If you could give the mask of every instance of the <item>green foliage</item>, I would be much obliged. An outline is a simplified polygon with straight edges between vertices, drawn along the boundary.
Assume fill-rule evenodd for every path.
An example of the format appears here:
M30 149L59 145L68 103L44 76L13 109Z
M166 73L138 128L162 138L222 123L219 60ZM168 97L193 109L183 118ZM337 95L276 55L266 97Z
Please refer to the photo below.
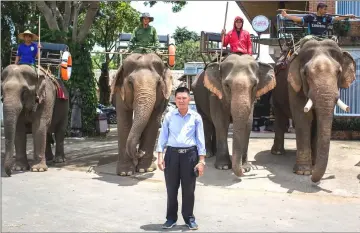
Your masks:
M174 69L179 70L184 69L184 64L187 62L201 62L203 61L200 55L199 50L200 43L199 41L200 37L199 36L196 32L187 30L186 27L181 28L177 27L175 30L174 34L172 35L175 41L176 47L176 63Z
M184 64L187 62L201 62L203 61L200 55L199 50L200 43L197 41L190 40L188 41L184 41L183 43L179 44L176 45L176 64L174 68L176 70L180 70L184 69Z
M79 88L82 94L82 117L83 133L86 135L93 135L95 132L95 122L97 101L96 92L96 83L94 78L94 74L92 70L92 64L90 52L92 48L91 43L77 44L79 43L71 43L69 45L73 60L73 66L71 79L66 83L67 88L72 92L78 88Z
M338 130L339 131L360 131L360 118L351 118L337 117L333 119L332 130L334 131Z
M193 40L194 41L199 41L200 39L200 37L196 32L187 30L186 26L181 28L177 26L173 35L173 37L175 41L176 44L180 44L184 42L185 41Z
M160 1L166 3L170 3L174 6L172 6L172 11L175 13L179 12L184 8L187 3L187 1L179 0L181 1ZM145 6L150 5L148 6L152 7L159 1L145 1L144 4Z

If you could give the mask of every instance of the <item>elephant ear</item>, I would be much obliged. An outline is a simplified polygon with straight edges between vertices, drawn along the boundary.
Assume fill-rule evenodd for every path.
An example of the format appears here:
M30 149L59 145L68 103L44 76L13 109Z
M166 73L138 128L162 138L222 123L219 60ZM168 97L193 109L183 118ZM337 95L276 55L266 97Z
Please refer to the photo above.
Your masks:
M121 66L118 70L114 76L111 85L110 102L113 103L113 95L118 91L119 91L121 96L122 100L124 100L124 88L123 84L124 80L124 74L123 76L124 71L123 70L123 66Z
M38 84L37 93L38 103L40 104L45 100L46 96L46 81L45 74L41 73L39 76L38 80Z
M172 74L170 69L166 68L165 68L163 76L163 80L160 81L161 89L164 96L167 100L169 99L171 94L173 82L173 79Z
M343 56L342 71L340 76L339 85L342 88L348 88L356 78L356 65L355 61L352 57L347 51L343 51Z
M204 85L208 90L214 94L220 99L222 99L223 95L222 90L221 78L220 75L219 64L215 63L212 63L208 65L209 66L205 69L204 80Z
M275 74L274 72L274 68L269 64L261 62L258 62L259 66L258 74L259 82L257 86L256 97L258 98L263 95L275 88L276 84Z
M296 92L299 92L302 86L302 84L300 72L300 60L298 56L297 55L293 55L293 56L297 56L291 60L289 64L287 81Z

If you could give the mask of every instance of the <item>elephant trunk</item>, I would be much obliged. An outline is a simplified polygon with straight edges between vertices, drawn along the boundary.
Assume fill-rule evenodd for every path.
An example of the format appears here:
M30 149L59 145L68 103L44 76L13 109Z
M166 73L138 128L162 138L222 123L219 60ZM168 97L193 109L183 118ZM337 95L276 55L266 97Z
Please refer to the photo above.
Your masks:
M239 177L243 175L243 166L244 158L247 159L247 155L249 139L251 130L253 117L252 115L253 109L249 100L248 99L249 97L244 96L239 98L235 101L233 100L231 104L231 112L233 119L233 142L232 165L232 169L235 175Z
M326 99L328 100L316 103L317 137L315 138L316 142L316 156L315 163L311 179L314 182L319 182L325 173L327 166L328 162L331 134L333 118L333 110L335 105L334 98L329 98L329 96L322 96L316 99Z
M9 176L11 176L11 170L13 163L13 159L12 161L14 150L14 145L16 129L18 118L22 109L22 104L17 102L13 101L10 102L5 100L4 103L3 110L4 108L4 123L5 145L5 156L4 165L5 173Z
M156 100L156 92L157 88L156 83L150 82L148 81L143 84L147 88L141 88L134 84L134 100L133 104L134 108L134 116L132 128L131 127L126 145L126 154L135 161L146 153L144 151L136 150L139 143L140 138L152 114Z

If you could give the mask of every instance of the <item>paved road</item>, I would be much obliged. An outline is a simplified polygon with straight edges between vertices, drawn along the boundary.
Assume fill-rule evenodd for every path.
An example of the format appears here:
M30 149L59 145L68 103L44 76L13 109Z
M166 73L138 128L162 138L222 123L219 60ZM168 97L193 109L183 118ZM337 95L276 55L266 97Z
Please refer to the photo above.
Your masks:
M309 177L294 175L291 170L295 157L295 143L293 139L286 139L287 154L283 156L275 156L268 153L273 139L261 138L252 138L249 147L249 158L254 169L241 179L234 177L231 171L220 171L213 168L214 158L208 159L205 176L198 179L195 212L201 232L226 231L336 231L360 231L360 166L355 166L360 160L360 142L332 141L329 167L321 183L317 185L311 183ZM17 173L10 177L2 177L2 231L20 232L39 231L95 231L99 232L110 231L161 231L160 226L164 221L166 205L166 195L163 175L161 171L132 177L120 177L115 175L116 143L116 133L101 139L67 139L66 144L67 162L61 166L51 167L47 173ZM178 226L170 231L185 231L180 208ZM179 192L179 203L181 207L181 192ZM32 152L30 140L28 152ZM230 150L233 140L229 139Z

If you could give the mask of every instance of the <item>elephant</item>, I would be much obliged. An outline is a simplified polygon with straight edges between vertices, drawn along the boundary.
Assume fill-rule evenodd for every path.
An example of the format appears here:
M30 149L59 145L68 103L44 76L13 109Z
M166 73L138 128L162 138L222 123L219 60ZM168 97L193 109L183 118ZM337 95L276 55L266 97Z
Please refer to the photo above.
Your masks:
M216 155L215 168L222 170L232 169L236 176L242 176L244 172L250 171L247 154L250 134L252 128L254 104L256 99L270 91L276 86L274 70L271 65L257 61L250 55L246 55L230 54L219 64L215 62L210 63L193 81L192 86L196 107L203 120L207 158ZM227 140L229 124L233 122L233 149L232 158L230 158Z
M285 153L284 144L284 135L288 119L292 119L295 127L296 141L296 162L292 171L299 175L312 175L311 180L315 183L319 181L323 176L326 170L328 159L334 109L336 104L345 110L348 108L339 98L339 88L348 88L355 79L355 72L356 66L354 60L348 52L342 51L336 42L330 39L326 39L321 41L315 40L309 40L302 44L298 52L291 55L289 65L279 61L275 67L277 87L272 91L272 97L275 120L275 135L271 153L277 155ZM287 54L282 55L285 58Z
M111 85L111 99L115 106L117 114L118 144L118 158L116 171L117 175L124 176L130 176L138 172L142 173L155 171L157 168L154 162L154 148L162 115L166 108L172 91L172 77L170 69L164 63L158 55L154 53L143 54L133 53L125 59L115 75Z
M59 84L53 77L48 76L43 69L38 70L39 76L33 67L26 65L19 65L11 64L4 69L1 74L2 84L1 83L4 118L5 150L5 160L4 164L5 172L10 177L12 173L13 163L14 143L16 153L14 166L15 170L29 170L30 166L27 158L26 149L26 134L32 133L33 137L34 159L34 163L31 167L31 171L35 171L42 172L48 169L46 162L54 159L51 147L53 141L52 134L55 134L56 147L55 162L61 162L65 160L64 149L64 141L67 124L69 104L67 96L67 91L64 87L60 89ZM63 94L61 99L57 94Z

